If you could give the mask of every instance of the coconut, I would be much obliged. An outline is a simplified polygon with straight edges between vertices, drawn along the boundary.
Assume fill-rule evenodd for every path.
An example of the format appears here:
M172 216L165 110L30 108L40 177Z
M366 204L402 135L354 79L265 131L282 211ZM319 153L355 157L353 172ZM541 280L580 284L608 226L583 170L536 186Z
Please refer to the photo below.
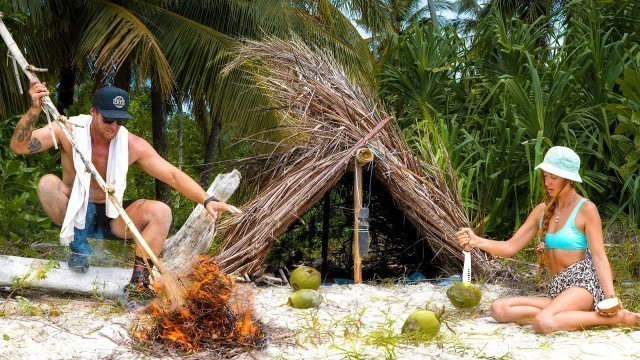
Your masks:
M430 336L435 336L439 332L441 324L436 316L433 312L426 310L420 310L413 313L406 319L402 328L402 332L403 334L416 332Z
M312 267L304 266L300 266L291 273L290 279L290 283L294 291L302 289L309 289L316 290L319 288L321 281L321 275L319 271Z
M448 289L446 293L448 298L454 307L461 309L467 309L475 307L480 302L481 298L481 292L478 286L474 284L470 283L456 283Z
M597 304L597 308L598 312L606 314L612 314L618 311L621 307L619 299L617 297L613 297L601 301Z
M317 291L310 289L300 289L289 296L288 301L288 305L295 308L300 309L305 309L319 306L322 302L323 298Z

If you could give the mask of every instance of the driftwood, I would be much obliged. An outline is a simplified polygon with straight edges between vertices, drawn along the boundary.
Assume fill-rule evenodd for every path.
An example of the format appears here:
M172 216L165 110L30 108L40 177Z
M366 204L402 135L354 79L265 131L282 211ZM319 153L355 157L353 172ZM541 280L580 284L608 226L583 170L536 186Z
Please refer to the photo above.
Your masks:
M69 270L65 261L56 261L0 255L0 286L14 286L18 280L27 287L54 291L93 295L114 298L122 294L123 287L127 284L131 277L131 269L100 267L91 266L87 273L77 273ZM167 270L185 272L198 254L208 251L216 231L216 224L204 209L202 205L198 205L193 211L180 230L172 237L168 239L163 254L163 263ZM237 169L232 172L218 175L208 190L208 194L212 194L222 201L226 201L238 187L241 177Z
M21 284L26 287L63 292L86 294L114 298L122 294L123 286L127 284L131 276L131 269L99 267L90 267L86 273L77 273L69 269L66 262L0 255L0 286L11 286Z
M190 269L192 261L196 260L198 254L207 252L211 246L216 230L216 224L202 205L197 205L181 229L173 236L166 240L164 251L162 253L164 263L168 270L179 273L177 274L185 273ZM225 202L228 200L238 187L241 179L240 171L234 170L232 172L218 175L207 191L210 194L216 196L220 201Z

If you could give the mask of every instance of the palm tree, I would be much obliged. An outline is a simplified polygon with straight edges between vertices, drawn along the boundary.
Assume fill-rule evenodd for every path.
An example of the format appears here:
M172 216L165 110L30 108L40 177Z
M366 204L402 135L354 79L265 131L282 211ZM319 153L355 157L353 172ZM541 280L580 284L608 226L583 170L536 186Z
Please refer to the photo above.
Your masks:
M364 79L372 66L372 59L366 45L350 22L328 1L282 1L270 0L255 2L232 0L213 0L193 2L161 1L125 1L47 0L34 5L31 1L13 0L13 9L29 14L28 22L14 31L28 58L36 64L60 70L60 99L71 98L67 92L79 72L89 74L98 84L116 82L119 78L125 85L132 80L138 84L151 83L152 109L154 128L154 144L163 156L166 140L166 114L172 103L187 104L191 108L200 127L208 156L202 173L209 174L219 142L223 121L238 137L275 125L278 121L271 112L256 109L269 107L262 95L241 69L222 77L220 70L233 55L233 49L241 44L241 38L260 38L264 36L288 37L292 33L298 33L310 43L331 48L339 59L343 59L354 75ZM0 67L0 72L5 79L10 69ZM9 85L7 94L16 94L15 86ZM22 110L15 104L10 112L16 113ZM56 79L51 73L47 78Z

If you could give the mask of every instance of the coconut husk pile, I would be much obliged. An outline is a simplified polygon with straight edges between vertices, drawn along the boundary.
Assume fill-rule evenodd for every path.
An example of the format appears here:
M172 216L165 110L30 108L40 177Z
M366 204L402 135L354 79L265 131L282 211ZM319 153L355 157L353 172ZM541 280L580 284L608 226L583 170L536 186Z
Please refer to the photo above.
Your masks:
M237 58L228 68L240 67L250 72L283 119L279 131L288 134L273 153L253 159L254 163L264 164L262 171L251 181L266 185L253 200L243 206L244 214L221 223L224 239L215 255L225 273L260 275L264 270L264 262L275 240L329 191L347 171L352 171L353 165L354 146L388 116L381 105L375 101L373 92L354 84L330 54L321 49L311 49L299 40L286 41L274 38L263 42L248 41L237 53ZM469 225L456 189L455 174L449 166L439 166L432 148L425 149L426 156L420 159L412 153L397 125L391 122L364 145L373 151L375 157L374 176L385 186L397 205L418 230L440 260L445 272L460 272L462 268L462 253L455 240L455 232L461 227ZM475 271L482 273L493 267L485 254L474 250L472 257ZM447 157L446 153L438 149L438 157ZM440 160L440 164L449 162Z
M176 308L166 301L163 287L153 284L159 296L145 310L150 316L148 324L141 325L136 331L133 337L144 344L165 344L171 348L190 353L213 350L220 355L226 350L236 352L240 349L262 348L266 343L266 336L260 323L252 319L253 302L250 291L237 285L230 277L222 273L218 264L214 259L202 254L188 276L181 279L185 289L183 305Z

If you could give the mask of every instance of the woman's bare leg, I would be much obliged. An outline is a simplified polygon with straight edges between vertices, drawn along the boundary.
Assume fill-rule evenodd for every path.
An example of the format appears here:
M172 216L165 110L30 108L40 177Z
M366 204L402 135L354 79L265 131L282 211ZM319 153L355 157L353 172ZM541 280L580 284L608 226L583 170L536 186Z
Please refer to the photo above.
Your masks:
M495 300L491 306L491 315L496 321L505 323L514 322L523 325L528 324L532 324L534 318L544 307L551 303L551 299L544 297L509 297Z
M534 330L539 333L548 333L556 331L566 331L579 330L599 326L617 325L630 326L640 326L640 314L631 312L623 309L617 312L611 317L603 316L592 310L593 304L593 296L585 289L581 287L572 287L562 292L547 306L542 309L535 317L533 323Z

